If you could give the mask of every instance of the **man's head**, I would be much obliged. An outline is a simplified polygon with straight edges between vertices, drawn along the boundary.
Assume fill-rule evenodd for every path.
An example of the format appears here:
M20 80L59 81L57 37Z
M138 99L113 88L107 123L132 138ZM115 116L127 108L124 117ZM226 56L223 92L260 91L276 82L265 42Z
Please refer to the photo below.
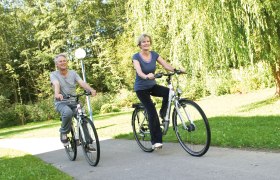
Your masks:
M68 68L68 62L66 54L61 53L61 54L56 55L54 59L55 64L56 66L59 70L63 70Z

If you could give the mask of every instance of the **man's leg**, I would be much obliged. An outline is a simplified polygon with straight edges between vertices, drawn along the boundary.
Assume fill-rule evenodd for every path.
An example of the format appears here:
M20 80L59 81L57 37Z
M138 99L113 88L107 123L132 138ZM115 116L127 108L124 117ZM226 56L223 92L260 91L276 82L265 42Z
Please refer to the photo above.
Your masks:
M61 135L61 140L64 145L67 145L68 142L66 134L70 132L71 128L71 122L73 114L73 111L71 107L64 103L61 103L56 106L56 110L60 113L62 122L61 125L60 131Z

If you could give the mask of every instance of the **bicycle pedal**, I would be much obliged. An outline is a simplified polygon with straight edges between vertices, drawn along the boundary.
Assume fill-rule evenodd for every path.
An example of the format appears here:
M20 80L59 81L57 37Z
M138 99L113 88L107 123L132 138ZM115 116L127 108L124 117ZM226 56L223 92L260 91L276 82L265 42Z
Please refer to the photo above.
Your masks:
M79 140L76 140L76 145L78 146L82 145L81 144Z

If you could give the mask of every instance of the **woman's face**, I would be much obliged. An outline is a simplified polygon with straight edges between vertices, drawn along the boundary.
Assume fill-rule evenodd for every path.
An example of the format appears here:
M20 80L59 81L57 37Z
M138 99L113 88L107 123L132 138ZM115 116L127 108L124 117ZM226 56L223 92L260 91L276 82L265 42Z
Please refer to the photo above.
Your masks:
M143 37L145 38L141 41L140 46L141 50L149 50L150 48L151 43L150 42L150 38L148 37Z

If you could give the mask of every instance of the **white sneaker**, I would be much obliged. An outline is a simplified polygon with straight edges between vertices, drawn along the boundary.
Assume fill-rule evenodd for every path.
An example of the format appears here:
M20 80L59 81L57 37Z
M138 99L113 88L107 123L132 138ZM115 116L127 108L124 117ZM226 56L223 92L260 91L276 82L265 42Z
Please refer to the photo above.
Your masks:
M154 143L156 144L152 145L152 149L161 149L163 145L162 143Z

